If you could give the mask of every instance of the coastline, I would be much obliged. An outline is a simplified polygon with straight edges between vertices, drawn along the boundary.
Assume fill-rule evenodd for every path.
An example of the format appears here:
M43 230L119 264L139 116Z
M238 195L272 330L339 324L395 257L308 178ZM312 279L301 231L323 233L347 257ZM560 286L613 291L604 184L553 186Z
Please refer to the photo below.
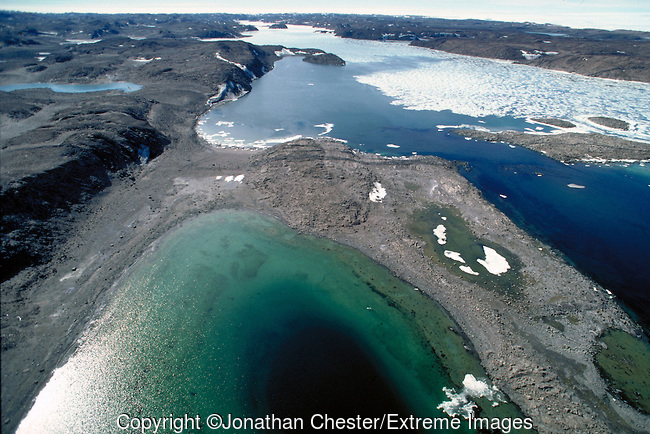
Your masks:
M33 282L34 302L38 304L46 296L51 309L56 311L58 301L71 308L68 318L55 320L45 306L35 315L26 315L24 320L50 328L47 341L58 335L61 339L42 363L34 363L43 345L38 336L31 336L34 352L16 363L31 367L17 375L27 396L34 398L39 385L72 353L77 336L90 322L115 288L114 283L157 239L189 218L218 209L243 209L274 217L298 231L328 238L358 250L441 303L471 341L492 381L524 411L541 431L590 428L591 432L606 432L616 426L622 430L630 420L637 427L649 422L620 402L602 398L610 395L592 360L597 336L608 328L618 328L637 335L640 331L601 287L594 292L595 285L556 256L549 248L528 236L482 198L476 189L457 173L453 164L431 157L412 157L404 161L355 152L338 142L306 139L261 151L206 147L196 141L182 153L189 159L182 168L176 167L173 147L144 168L133 184L112 187L109 192L94 200L94 212L85 219L55 261L44 267L50 274ZM525 265L525 272L535 284L524 287L525 302L467 282L434 263L423 253L423 242L409 233L404 224L409 212L432 201L457 208L466 220L472 220L472 231L514 252ZM550 317L566 324L569 314L580 319L561 333L540 319ZM376 179L388 190L382 202L372 202L367 198ZM242 183L219 181L216 176L245 174ZM583 366L583 375L573 378L575 366ZM25 401L15 416L27 410L30 401ZM610 409L604 414L596 409L602 404ZM577 383L576 389L567 386L569 380ZM331 181L344 175L346 182ZM416 191L405 181L418 184ZM65 290L75 284L75 292Z
M462 137L491 142L503 142L524 147L543 154L558 161L565 163L596 163L603 164L620 162L621 163L645 163L650 162L650 143L625 139L597 133L584 133L565 131L561 131L555 134L536 134L512 131L492 132L469 129L456 129L452 132Z
M454 164L432 157L386 158L353 151L338 142L303 140L261 151L211 147L197 137L194 127L214 87L191 87L191 79L149 84L136 97L154 102L145 114L150 125L171 139L163 152L146 164L130 168L127 177L112 176L110 185L93 197L67 226L69 238L55 247L51 261L28 269L3 284L3 426L12 431L54 369L62 364L74 350L77 339L108 300L124 272L163 235L194 216L220 209L243 209L270 215L299 231L325 237L357 249L423 291L444 306L472 342L492 380L533 418L540 431L588 429L592 432L631 431L628 423L647 428L649 420L612 397L592 361L598 336L609 327L638 335L641 331L605 292L565 263L546 246L526 234L482 198L479 192L457 173ZM406 223L411 212L432 202L456 208L474 233L510 250L522 261L526 275L531 277L530 285L523 287L524 302L463 280L426 256L424 243L408 231ZM377 181L387 190L380 203L367 197ZM544 317L567 324L564 332L548 325ZM242 182L226 182L216 176L243 176ZM573 325L570 315L580 320ZM17 297L5 298L5 291ZM16 346L4 349L8 341Z

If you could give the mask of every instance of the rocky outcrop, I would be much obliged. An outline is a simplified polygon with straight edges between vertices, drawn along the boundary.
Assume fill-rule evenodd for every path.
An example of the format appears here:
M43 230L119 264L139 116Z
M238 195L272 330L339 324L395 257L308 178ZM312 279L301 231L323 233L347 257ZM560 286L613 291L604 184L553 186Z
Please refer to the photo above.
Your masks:
M374 177L368 166L360 163L349 148L341 144L332 143L329 147L310 140L302 140L297 142L278 145L262 153L254 156L251 165L260 170L260 176L254 179L253 184L267 199L269 206L283 211L294 227L307 227L317 231L333 227L350 227L364 223L367 219L371 202L367 199Z
M75 210L109 185L113 176L128 176L130 167L145 163L161 154L169 140L142 118L148 108L148 104L141 104L140 110L124 110L119 104L99 103L84 105L75 110L55 114L50 124L16 137L3 144L3 184L0 193L0 209L2 216L0 227L0 253L3 258L0 268L0 278L3 282L23 269L48 259L54 244L64 237L66 222L72 218ZM48 152L46 143L34 150L29 147L40 138L53 142L57 153ZM44 168L39 159L58 156L57 160L49 162L52 168Z
M650 144L596 133L584 133L568 132L560 134L549 134L543 135L512 131L494 132L465 129L458 129L453 132L464 137L493 142L505 142L522 146L544 154L561 162L575 162L579 161L592 162L633 161L650 161Z
M344 60L338 56L334 54L330 53L320 53L318 54L314 54L308 55L303 58L303 61L310 63L321 65L342 66L346 64Z
M234 98L250 91L252 81L270 70L278 58L274 53L279 47L257 47L242 41L205 42L164 38L137 40L117 36L96 43L63 48L51 45L38 50L52 50L52 55L43 59L43 69L30 73L24 81L70 82L85 83L106 80L107 75L139 83L152 89L129 94L112 91L108 93L59 94L44 89L5 93L0 104L2 120L2 171L0 249L3 259L0 265L0 280L5 281L26 268L48 260L54 245L59 244L66 238L67 228L86 203L110 185L115 177L127 178L142 165L160 155L171 141L185 134L193 134L191 119L206 109L205 102L214 103ZM20 58L4 64L5 71L21 67Z

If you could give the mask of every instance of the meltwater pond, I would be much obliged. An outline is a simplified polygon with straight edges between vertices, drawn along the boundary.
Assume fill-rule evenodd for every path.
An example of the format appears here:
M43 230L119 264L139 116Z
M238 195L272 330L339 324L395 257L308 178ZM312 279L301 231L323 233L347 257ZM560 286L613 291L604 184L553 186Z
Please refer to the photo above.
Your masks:
M122 432L116 423L127 424L130 417L199 416L204 428L195 432L213 432L205 426L208 415L215 413L239 417L288 416L305 420L305 428L297 432L308 432L311 415L382 417L386 413L447 418L443 410L453 413L469 399L480 405L488 417L518 417L517 410L496 390L489 399L472 397L471 386L486 375L451 321L433 301L358 252L326 240L300 235L274 220L245 212L225 211L192 220L157 243L155 248L141 259L116 286L110 302L83 336L79 347L66 364L55 371L17 431L21 433L39 432L58 433ZM458 391L457 401L451 402L443 386Z
M95 92L111 90L118 90L127 93L134 92L141 89L143 86L132 83L124 82L115 82L113 83L85 84L66 84L44 83L33 83L15 84L0 86L0 91L4 91L9 92L18 90L39 89L49 89L55 92L66 93L78 93Z
M465 163L461 172L516 223L563 252L577 266L623 300L647 327L650 323L650 294L646 291L650 275L647 260L650 256L650 164L639 163L599 166L592 163L565 165L530 150L505 144L468 140L450 133L448 127L462 125L477 128L552 133L558 129L531 121L533 117L559 117L576 123L580 132L594 131L639 140L650 140L650 84L597 79L501 62L452 55L398 43L342 39L304 27L290 25L287 31L260 28L249 40L254 43L282 44L288 47L313 47L336 53L348 62L344 68L303 63L299 57L288 57L276 63L275 69L254 83L252 92L236 101L216 107L202 117L196 130L211 143L228 146L264 147L301 136L326 136L345 140L350 147L391 156L430 154ZM589 116L612 116L630 123L629 131L615 131L589 122Z

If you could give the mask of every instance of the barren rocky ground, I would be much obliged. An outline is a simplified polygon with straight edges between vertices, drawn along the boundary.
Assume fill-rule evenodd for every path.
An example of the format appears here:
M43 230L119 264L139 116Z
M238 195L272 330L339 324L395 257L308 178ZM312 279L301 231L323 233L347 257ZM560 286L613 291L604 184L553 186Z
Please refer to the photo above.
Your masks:
M60 366L73 351L76 339L102 304L110 299L114 282L161 236L192 216L225 208L250 210L274 216L293 228L353 246L440 302L468 336L491 378L543 432L631 432L650 429L649 419L613 397L593 363L597 336L607 328L617 328L633 334L642 333L601 288L589 281L550 249L524 233L491 205L459 174L454 164L432 157L393 159L358 153L337 142L304 140L261 151L214 148L201 142L193 130L198 116L210 108L205 102L250 91L252 80L272 68L278 47L257 47L241 42L205 42L183 38L133 39L120 34L93 44L60 45L62 36L16 29L16 42L1 47L0 81L60 81L81 83L133 80L144 87L136 92L61 94L41 89L2 93L0 116L2 171L2 328L2 430L12 432L55 367ZM508 250L521 264L522 283L516 297L468 280L430 259L426 242L410 230L410 215L433 204L456 209L474 234ZM105 35L136 28L140 37L150 31L135 19L132 25L101 25ZM376 181L388 191L381 203L368 200ZM171 19L163 32L187 32L186 27ZM245 175L241 183L216 178L230 175ZM142 145L149 147L149 159L142 160ZM563 330L549 325L549 318L564 325ZM206 32L224 31L212 25Z

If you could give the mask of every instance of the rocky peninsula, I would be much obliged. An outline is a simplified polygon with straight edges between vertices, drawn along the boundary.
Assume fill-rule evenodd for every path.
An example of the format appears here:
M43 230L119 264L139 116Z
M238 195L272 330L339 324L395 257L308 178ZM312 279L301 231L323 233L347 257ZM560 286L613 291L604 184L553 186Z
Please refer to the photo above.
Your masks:
M556 160L563 162L594 162L599 163L622 162L645 162L650 161L650 143L630 140L596 133L570 132L574 126L563 125L561 120L551 120L543 123L554 123L567 131L556 134L538 134L512 131L492 132L469 129L457 129L453 132L464 137L493 142L504 142L522 146L544 154Z
M531 418L539 432L635 432L649 429L650 419L617 398L594 362L600 334L612 328L640 337L641 331L603 289L569 266L559 254L523 232L486 200L457 171L455 164L433 157L390 158L356 152L337 141L306 139L259 151L214 147L202 141L193 130L199 116L213 104L249 92L253 80L272 68L283 47L259 47L240 41L212 42L180 37L154 37L155 33L187 32L187 24L178 17L167 17L166 24L146 22L151 17L133 17L121 24L78 20L109 36L92 44L65 44L70 35L45 28L32 31L16 27L15 16L2 16L11 36L5 44L0 78L4 82L63 82L132 81L144 86L139 91L65 94L39 89L2 92L2 256L10 260L2 272L2 431L12 432L49 376L75 349L76 340L100 308L110 298L114 283L155 241L187 219L219 209L241 209L267 214L302 232L328 238L356 248L441 303L467 336L493 382ZM517 266L515 280L492 277L485 281L466 275L433 255L433 241L414 230L413 217L433 205L464 221L469 235L504 250ZM226 22L194 27L202 32L237 32L236 24ZM56 20L41 18L40 25L52 25Z

